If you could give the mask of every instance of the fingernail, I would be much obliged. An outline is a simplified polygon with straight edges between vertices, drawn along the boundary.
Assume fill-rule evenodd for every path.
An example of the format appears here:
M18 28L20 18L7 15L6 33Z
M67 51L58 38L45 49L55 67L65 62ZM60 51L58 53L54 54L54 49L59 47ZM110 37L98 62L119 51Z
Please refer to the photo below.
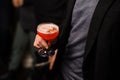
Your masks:
M48 46L46 46L46 49L48 49Z

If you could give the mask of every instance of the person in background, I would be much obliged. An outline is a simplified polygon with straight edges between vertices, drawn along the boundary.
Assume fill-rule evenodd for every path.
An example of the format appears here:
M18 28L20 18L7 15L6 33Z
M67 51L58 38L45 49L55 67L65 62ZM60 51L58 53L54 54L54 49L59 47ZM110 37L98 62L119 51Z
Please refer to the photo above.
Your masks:
M15 28L13 27L15 23L14 20L14 14L13 16L14 12L14 9L12 5L12 2L9 0L0 0L0 75L1 75L7 72L8 70L7 71L8 65L8 63L10 59L11 51L11 45L13 37L12 36L12 30Z
M10 80L25 79L25 80L29 79L31 75L28 75L32 73L30 73L30 69L31 71L33 67L33 65L32 65L34 60L33 59L34 56L33 56L35 52L33 45L33 43L35 35L35 18L34 14L33 1L31 0L12 0L13 6L18 9L19 13L18 11L19 17L18 23L16 27L14 39L13 41L11 60L10 60L8 69L9 71L8 75L5 80ZM21 73L20 71L22 71L25 73L19 74ZM20 76L18 75L22 76L21 78L16 76ZM21 70L21 65L23 69L24 70ZM23 57L25 57L24 61L23 58ZM23 66L22 64L23 61Z
M48 59L50 59L50 69L52 69L54 74L53 79L54 77L58 78L55 80L116 80L114 79L119 80L120 78L118 74L119 72L119 66L118 68L119 62L119 58L118 54L120 53L120 46L119 48L120 42L120 37L119 39L120 33L120 0L54 0L50 1L50 2L45 0L43 1L38 0L36 4L36 9L38 24L45 23L52 23L56 24L61 27L60 28L60 33L58 38L58 42L54 45L57 45L56 48L59 51L54 55ZM34 46L39 49L44 48L48 49L48 45L46 41L40 36L39 37L36 33L36 37L34 42ZM67 3L67 9L64 5L63 7L64 3L66 5ZM43 10L43 12L39 11ZM55 65L54 63L55 60Z

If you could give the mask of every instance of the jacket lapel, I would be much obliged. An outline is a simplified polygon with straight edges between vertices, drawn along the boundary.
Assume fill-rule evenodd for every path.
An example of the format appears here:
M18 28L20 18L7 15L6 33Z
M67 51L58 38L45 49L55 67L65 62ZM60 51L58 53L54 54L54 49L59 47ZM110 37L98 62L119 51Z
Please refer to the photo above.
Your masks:
M74 5L76 0L68 0L67 9L66 8L67 12L66 10L66 16L63 22L63 25L61 26L63 26L61 30L62 30L60 35L63 36L64 35L64 31L65 33L68 28L69 30L68 26L69 28L69 25L72 25L70 23L73 9Z
M66 12L66 16L64 20L62 25L61 26L63 27L60 27L60 33L59 38L60 42L59 40L59 46L57 47L65 46L66 45L69 34L71 27L70 28L71 24L71 20L72 16L71 18L72 14L72 13L74 6L76 0L68 0L67 8Z
M86 46L85 51L86 51L85 54L85 59L86 57L89 53L96 39L96 38L101 26L104 19L104 17L106 14L108 10L111 6L113 2L114 1L116 0L101 0L99 1L94 13L91 23L90 28L88 34Z

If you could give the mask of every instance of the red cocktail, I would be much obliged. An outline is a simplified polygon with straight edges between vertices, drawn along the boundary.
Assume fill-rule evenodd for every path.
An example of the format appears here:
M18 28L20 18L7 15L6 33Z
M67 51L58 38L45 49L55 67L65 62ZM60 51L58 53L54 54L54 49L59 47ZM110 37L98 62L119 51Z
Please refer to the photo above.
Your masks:
M40 24L37 29L37 34L47 41L50 41L56 39L56 37L57 37L59 33L59 29L57 25L53 24Z
M59 33L59 27L55 24L49 23L47 24L42 24L38 25L37 32L37 34L43 38L45 40L47 41L45 42L50 42L54 41L57 37ZM48 49L44 49L39 51L39 54L44 57L51 55L55 54L54 53L54 51L51 47Z

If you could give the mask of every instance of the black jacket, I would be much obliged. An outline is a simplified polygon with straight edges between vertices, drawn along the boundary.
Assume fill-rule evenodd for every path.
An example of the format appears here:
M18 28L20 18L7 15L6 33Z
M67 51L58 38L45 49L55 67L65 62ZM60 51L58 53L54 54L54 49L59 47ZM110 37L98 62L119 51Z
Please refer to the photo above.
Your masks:
M96 9L93 15L88 34L86 46L85 51L83 66L83 72L84 80L119 80L120 78L118 74L119 72L119 65L120 57L119 59L120 47L120 19L120 0L99 0L99 2ZM63 28L66 27L64 28L66 29L62 29L62 34L60 37L60 41L62 42L59 42L60 47L60 51L63 52L58 55L61 55L64 51L64 47L67 42L67 39L69 35L70 28L71 16L75 0L70 0L69 3L67 10L69 10L66 12L68 12L66 16L67 16L65 22L63 26ZM57 60L62 62L62 60L58 58L60 60Z
M119 72L118 68L119 69L118 65L120 60L119 61L118 55L120 52L120 46L119 48L120 42L120 20L120 0L99 0L99 2L92 18L91 25L90 23L90 28L88 34L86 46L85 51L83 67L84 80L119 80L120 78L118 74ZM56 22L60 20L64 20L63 21L59 21L62 22L61 27L60 34L58 42L59 54L58 52L56 63L54 67L55 71L60 71L59 66L60 68L60 62L62 62L62 58L61 58L64 53L65 46L67 43L68 38L71 27L71 21L72 13L75 2L75 0L68 0L67 4L67 8L65 12L65 16L62 14L60 13L56 13L58 9L57 9L55 13L54 10L56 9L56 5L54 8L54 5L50 5L50 3L45 0L44 0L49 6L46 7L46 5L42 5L42 4L43 3L39 4L43 6L39 8L37 15L39 15L38 17L38 21L42 22L46 22L47 19L50 22ZM62 17L64 16L64 18L65 19L60 19L61 15ZM60 9L61 13L63 11L62 8ZM41 11L43 7L43 12L40 12L40 9ZM55 4L54 2L53 4ZM42 18L41 16L42 14ZM57 69L56 67L57 65ZM61 80L63 80L62 78ZM48 19L49 18L51 19Z
M120 42L120 8L120 0L100 0L94 14L90 27L89 31L86 45L85 54L84 60L83 69L85 80L120 80L120 78L118 74L116 73L119 73L119 63L120 59L118 54L120 54L120 46L119 48Z

